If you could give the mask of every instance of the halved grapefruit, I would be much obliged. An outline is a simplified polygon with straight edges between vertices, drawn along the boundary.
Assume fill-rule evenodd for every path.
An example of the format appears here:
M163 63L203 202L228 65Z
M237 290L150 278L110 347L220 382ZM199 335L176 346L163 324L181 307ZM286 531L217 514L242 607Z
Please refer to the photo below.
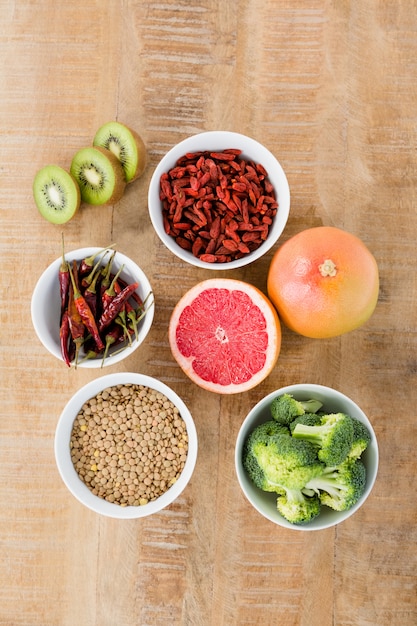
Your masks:
M329 338L344 334L361 326L371 317L377 304L379 289L379 276L377 262L367 247L357 236L336 227L321 226L304 230L289 239L275 252L268 271L267 286L268 296L277 309L281 322L294 331L309 338Z
M201 387L218 394L232 394L246 391L256 386L266 378L275 366L281 347L281 327L276 311L266 296L254 286L239 280L215 278L203 281L191 288L179 301L173 311L169 325L169 341L172 353L178 364L191 380Z

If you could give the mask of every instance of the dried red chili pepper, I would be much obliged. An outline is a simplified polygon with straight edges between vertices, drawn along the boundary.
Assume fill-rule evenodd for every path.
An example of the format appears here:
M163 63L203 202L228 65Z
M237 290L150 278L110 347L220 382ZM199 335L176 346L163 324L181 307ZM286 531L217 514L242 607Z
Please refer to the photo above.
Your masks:
M86 328L76 307L74 301L72 284L70 284L70 289L68 304L69 327L72 340L75 347L75 352L74 356L75 366L77 366L79 353L85 339ZM73 262L73 271L76 275L77 269L77 264L75 260Z
M97 318L98 304L97 284L101 277L101 271L97 271L94 276L93 280L92 280L90 285L86 288L83 295L93 314L95 318Z
M85 258L81 260L78 271L80 276L85 276L93 268L95 260L98 256L113 248L115 244L111 244L111 245L98 251L90 256Z
M69 337L70 333L69 322L69 318L68 311L64 310L60 327L60 340L61 354L65 363L69 368L71 365L71 360L69 354Z
M139 305L143 305L143 302L140 296L137 292L138 291L134 291L131 295L132 299ZM119 276L118 281L117 281L119 285L122 289L129 285L128 284L128 283Z
M62 259L59 270L59 277L58 275L59 283L60 294L61 310L61 320L67 306L68 300L70 280L69 269L67 260L65 259L64 248L64 240L62 235Z
M85 299L79 290L76 284L73 273L70 266L70 276L73 289L73 295L76 308L83 322L87 329L91 334L99 351L104 349L104 344L100 336L95 319Z
M100 258L93 267L91 271L87 274L83 274L81 282L81 287L85 289L90 286L96 276L101 273L100 267L102 262L103 256L100 257Z
M123 289L120 293L116 295L103 311L99 320L98 324L98 328L101 333L116 317L121 310L125 302L131 297L132 293L136 290L139 285L136 281Z

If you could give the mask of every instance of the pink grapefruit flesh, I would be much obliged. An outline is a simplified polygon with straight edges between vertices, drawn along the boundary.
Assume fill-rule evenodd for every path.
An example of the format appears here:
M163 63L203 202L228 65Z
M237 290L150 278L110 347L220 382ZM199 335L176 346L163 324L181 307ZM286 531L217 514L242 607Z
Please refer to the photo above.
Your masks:
M223 394L239 393L251 389L264 380L275 366L281 348L281 328L275 309L265 295L254 286L239 280L214 278L204 281L191 288L179 301L172 314L169 326L169 341L172 353L178 364L194 383L210 391Z

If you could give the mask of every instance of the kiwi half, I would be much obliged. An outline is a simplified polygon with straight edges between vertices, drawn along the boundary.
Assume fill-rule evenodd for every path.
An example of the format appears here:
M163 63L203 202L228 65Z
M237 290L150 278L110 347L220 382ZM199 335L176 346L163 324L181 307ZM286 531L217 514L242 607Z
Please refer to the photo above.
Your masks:
M105 124L99 128L93 140L93 145L102 147L111 151L118 159L121 163L124 170L126 182L131 182L137 179L143 174L146 164L146 148L144 143L138 133L120 122L113 121Z
M62 224L68 222L75 214L79 209L81 200L79 187L75 178L67 171L61 167L56 165L48 165L39 170L35 176L33 183L33 196L38 209L42 216L50 222L54 224Z
M78 183L83 201L92 205L106 205L118 202L122 198L126 183L123 169L119 161L111 151L101 147L87 147L78 151L74 156L71 164L70 171Z

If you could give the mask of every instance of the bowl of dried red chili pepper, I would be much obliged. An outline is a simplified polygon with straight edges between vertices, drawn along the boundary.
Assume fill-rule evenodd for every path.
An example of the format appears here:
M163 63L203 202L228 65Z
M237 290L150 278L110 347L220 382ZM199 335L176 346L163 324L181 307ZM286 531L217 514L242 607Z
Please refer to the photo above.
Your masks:
M239 268L253 262L271 249L282 233L287 222L290 206L290 190L284 170L274 155L264 146L254 139L238 133L226 131L208 131L187 138L171 148L158 164L151 178L148 195L148 209L153 226L160 239L171 252L184 261L201 268L218 270Z
M153 292L147 276L135 262L111 246L107 248L89 247L64 253L46 268L36 284L31 301L31 313L33 325L38 338L47 350L69 367L98 368L117 363L131 355L144 341L151 327L154 314Z

